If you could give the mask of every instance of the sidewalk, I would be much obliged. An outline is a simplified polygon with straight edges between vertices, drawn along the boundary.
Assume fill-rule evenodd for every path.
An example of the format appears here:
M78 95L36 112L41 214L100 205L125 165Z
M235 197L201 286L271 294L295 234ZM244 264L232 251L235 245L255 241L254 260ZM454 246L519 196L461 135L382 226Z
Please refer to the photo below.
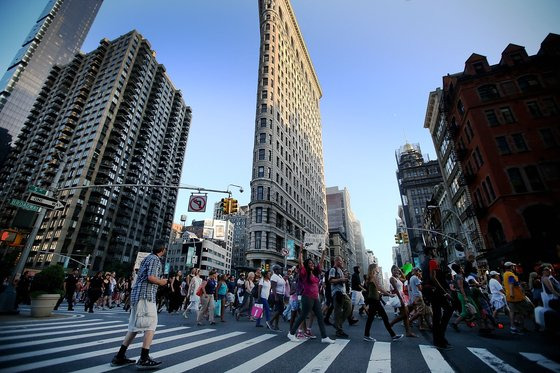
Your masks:
M63 319L67 318L76 317L74 315L62 314L58 314L54 313L47 317L30 317L30 309L21 310L19 314L0 314L0 324L5 324L26 321L46 321L54 319Z

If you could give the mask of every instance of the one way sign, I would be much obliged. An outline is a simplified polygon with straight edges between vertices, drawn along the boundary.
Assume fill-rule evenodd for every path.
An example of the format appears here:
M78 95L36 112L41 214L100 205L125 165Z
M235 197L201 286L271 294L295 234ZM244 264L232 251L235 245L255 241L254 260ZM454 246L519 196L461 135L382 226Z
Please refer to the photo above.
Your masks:
M44 195L33 193L31 193L27 201L36 205L50 209L59 210L64 208L66 204L64 204L55 198L51 197L48 197Z

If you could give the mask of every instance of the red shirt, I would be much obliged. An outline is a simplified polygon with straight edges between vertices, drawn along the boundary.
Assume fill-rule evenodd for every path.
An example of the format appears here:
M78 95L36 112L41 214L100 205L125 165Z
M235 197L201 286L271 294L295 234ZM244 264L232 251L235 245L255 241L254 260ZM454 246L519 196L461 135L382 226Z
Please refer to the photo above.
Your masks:
M319 283L320 279L312 273L311 274L308 281L307 273L304 266L300 267L300 279L303 288L302 295L314 299L319 299ZM316 270L320 272L321 268L319 264L316 266Z

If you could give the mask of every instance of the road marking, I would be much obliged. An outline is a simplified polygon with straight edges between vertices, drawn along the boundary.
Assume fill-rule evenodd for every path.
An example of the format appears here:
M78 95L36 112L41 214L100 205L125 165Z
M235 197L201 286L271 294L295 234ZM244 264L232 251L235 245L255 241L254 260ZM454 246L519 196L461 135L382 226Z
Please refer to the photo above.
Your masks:
M375 342L371 353L367 369L367 373L391 373L391 343L385 342Z
M264 353L226 372L229 373L237 373L252 372L263 367L269 362L279 357L294 348L300 345L303 341L296 343L289 341L285 343L276 347L271 350Z
M32 357L73 350L110 343L115 342L122 342L127 329L117 331L123 335L114 338L97 340L92 341L79 344L74 344L40 350L35 350L9 355L0 356L0 362L2 362ZM189 329L189 327L177 327L158 331L158 335L165 333L169 333ZM197 332L189 333L187 334L191 335L203 334ZM209 331L211 330L207 329L205 330Z
M159 371L162 373L171 373L187 371L221 358L244 349L246 349L254 345L274 337L278 334L265 334L243 342L236 343L235 345L216 351L210 353L185 362L168 367Z
M48 332L31 334L6 337L0 338L0 341L10 341L20 339L40 337L47 336L64 334L69 333L80 333L86 331L122 327L128 324L122 324L122 321L109 321L109 322L89 324L85 324L80 326L92 326L97 325L97 326L89 328L81 329L83 328L77 328L73 330L68 330L52 332ZM114 324L119 323L121 324L100 326L98 325L104 324Z
M505 373L520 373L518 370L507 364L502 360L497 357L488 351L488 349L467 347L469 351L473 353L477 357L496 372Z
M19 321L7 322L0 326L0 330L3 330L11 328L24 327L30 324L39 325L37 326L43 325L47 325L51 323L57 322L66 322L65 320L73 321L73 319L78 318L82 318L85 316L81 315L72 314L72 317L66 319L62 318L60 319L56 318L45 320L38 321L38 320ZM89 320L81 320L84 322L97 320L97 321L102 319L93 319Z
M126 329L113 330L94 333L77 335L73 336L67 336L49 339L42 339L38 340L15 343L3 345L0 346L4 350L22 347L25 347L50 343L64 342L66 341L78 339L84 339L90 337L95 337L103 335L119 333L126 333L128 329L124 328ZM161 327L159 324L157 328Z
M17 333L35 331L49 330L58 329L72 328L81 326L86 323L92 323L95 321L101 321L101 319L96 319L94 320L86 320L67 322L63 324L57 324L46 326L42 325L37 327L36 328L34 324L33 327L25 326L18 326L19 329L9 330L0 331L0 334L13 333ZM83 324L81 325L75 325L77 324Z
M162 351L151 353L150 354L152 358L157 358L162 357L181 352L205 345L215 342L221 341L231 337L239 336L240 335L245 334L245 332L233 332L226 334L193 342L183 345L178 346L171 348L166 349ZM73 372L74 373L96 373L105 372L121 368L122 367L111 367L109 363ZM141 356L135 356L130 359L134 360L138 360ZM211 331L215 331L215 329L207 329Z
M92 351L84 353L56 358L48 360L38 361L31 363L19 365L4 369L1 369L0 372L18 372L43 368L56 365L63 364L84 359L101 356L101 355L116 354L118 351L118 346L113 347L100 350ZM183 334L162 338L155 339L152 343L152 346L156 344L182 339L187 337ZM129 349L139 348L142 346L142 342L130 344ZM99 372L111 370L106 367L109 365L102 365L106 368L97 371ZM116 369L121 367L116 367Z
M540 354L536 353L532 353L520 352L521 355L529 360L538 364L539 365L556 373L560 373L560 364L548 359L544 356Z
M335 343L329 345L324 349L298 373L321 373L325 372L336 358L349 342L349 340L340 339L335 341Z
M425 361L429 368L432 373L453 373L454 371L441 354L436 347L427 345L419 345L420 350Z

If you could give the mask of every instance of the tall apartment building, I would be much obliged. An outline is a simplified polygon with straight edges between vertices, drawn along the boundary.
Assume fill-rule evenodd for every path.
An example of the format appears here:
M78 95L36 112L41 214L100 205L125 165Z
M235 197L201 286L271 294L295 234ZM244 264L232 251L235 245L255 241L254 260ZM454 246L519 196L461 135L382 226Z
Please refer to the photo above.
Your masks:
M487 250L486 257L492 265L504 260L520 261L531 267L538 260L551 261L556 259L557 230L560 225L560 214L560 129L559 125L560 105L560 35L550 33L543 41L536 55L529 56L524 47L510 44L503 51L499 63L491 66L484 55L473 54L466 60L464 71L443 77L441 109L450 140L457 151L457 159L464 171L465 182L472 197L474 208Z
M260 33L261 37L255 129L255 138L251 188L251 201L249 205L251 217L249 229L250 238L247 258L250 264L256 267L265 264L283 263L281 252L288 240L293 240L297 253L303 246L304 235L308 233L326 235L327 227L322 141L322 131L319 104L322 93L319 83L289 0L259 0Z
M426 207L426 202L431 200L432 193L435 186L442 182L442 178L438 161L434 160L425 161L418 144L411 144L407 143L396 152L396 158L398 169L396 173L403 211L402 220L408 233L411 252L415 266L419 264L423 243L421 229L423 229L423 214Z
M7 155L8 146L14 143L22 128L39 93L53 66L66 64L71 61L80 48L93 22L103 0L50 0L39 16L36 22L23 42L21 47L9 65L0 82L0 143L4 156L0 153L0 170Z
M214 211L213 215L214 219L225 220L233 225L232 261L231 266L233 270L243 269L249 266L246 259L246 255L248 243L248 224L250 220L249 206L240 206L236 213L227 215L223 214L223 210L220 202L214 203Z
M37 268L59 259L53 253L82 258L90 253L92 270L100 270L107 261L131 262L137 251L151 248L157 238L169 239L177 196L177 189L146 188L134 186L105 186L112 184L149 184L178 185L191 121L191 110L184 102L181 92L174 87L163 66L157 63L149 42L134 30L112 41L102 40L98 48L87 54L79 54L67 65L53 67L16 142L16 151L12 152L0 177L0 227L15 227L17 209L8 202L14 199L26 199L29 186L55 189L57 198L66 205L63 210L49 210L43 221L32 248L32 254L27 265Z
M428 103L424 125L430 132L442 174L443 181L440 187L436 192L429 204L435 208L425 210L425 220L431 223L438 222L425 227L439 231L462 242L460 251L455 249L457 241L449 240L440 235L432 235L434 244L441 247L447 251L447 257L450 262L463 257L466 251L477 256L485 251L485 247L480 228L472 207L472 200L467 185L463 167L458 160L464 153L456 148L446 122L442 90L438 88L430 93Z

